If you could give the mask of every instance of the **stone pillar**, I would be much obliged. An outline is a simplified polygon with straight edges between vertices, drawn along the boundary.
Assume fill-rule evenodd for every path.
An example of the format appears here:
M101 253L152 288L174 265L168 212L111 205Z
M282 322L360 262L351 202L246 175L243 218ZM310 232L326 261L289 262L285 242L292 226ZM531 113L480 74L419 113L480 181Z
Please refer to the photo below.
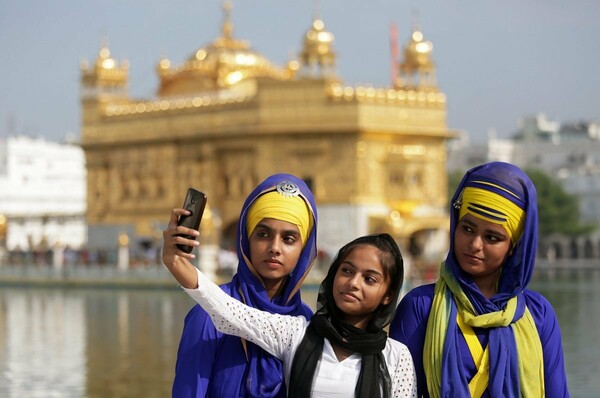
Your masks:
M118 262L117 266L120 271L126 271L129 267L129 236L125 233L120 233L118 240L119 245L118 252Z
M218 213L214 211L212 206L207 205L204 212L203 219L200 225L200 239L198 266L200 270L213 280L216 281L219 264L218 261L218 256L220 247L219 240L219 231L221 224L221 219Z
M7 218L4 214L0 214L0 267L4 266L4 261L6 257L6 253L7 231Z
M61 242L57 242L54 246L52 252L52 264L55 270L62 270L64 263L64 246L59 243Z
M205 274L212 280L216 280L217 275L218 263L218 257L219 245L209 244L204 244L199 247L199 260L198 265L201 271Z

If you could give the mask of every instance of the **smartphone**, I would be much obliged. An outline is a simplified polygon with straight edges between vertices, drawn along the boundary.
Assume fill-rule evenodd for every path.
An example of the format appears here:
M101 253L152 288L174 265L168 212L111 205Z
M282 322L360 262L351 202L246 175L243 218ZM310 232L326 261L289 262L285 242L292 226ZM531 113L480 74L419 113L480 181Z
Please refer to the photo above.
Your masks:
M180 216L177 225L197 230L199 229L200 224L207 200L206 194L190 187L188 190L182 207L192 213L189 215L184 215ZM193 250L193 246L177 244L177 247L184 252L189 253ZM197 238L190 235L180 234L179 236L194 240Z

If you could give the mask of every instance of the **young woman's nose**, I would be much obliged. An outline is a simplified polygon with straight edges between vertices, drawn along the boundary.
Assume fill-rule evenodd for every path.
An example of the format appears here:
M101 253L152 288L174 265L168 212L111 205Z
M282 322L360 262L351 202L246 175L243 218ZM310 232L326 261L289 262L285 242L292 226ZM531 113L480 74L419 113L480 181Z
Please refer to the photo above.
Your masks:
M278 255L281 253L281 249L280 246L281 242L277 239L272 239L270 243L269 250L269 252L273 254Z
M357 288L359 283L359 280L360 278L358 273L355 273L348 281L348 286L352 287L353 288Z
M483 241L482 237L476 235L471 239L470 244L471 248L478 251L482 249L483 245Z

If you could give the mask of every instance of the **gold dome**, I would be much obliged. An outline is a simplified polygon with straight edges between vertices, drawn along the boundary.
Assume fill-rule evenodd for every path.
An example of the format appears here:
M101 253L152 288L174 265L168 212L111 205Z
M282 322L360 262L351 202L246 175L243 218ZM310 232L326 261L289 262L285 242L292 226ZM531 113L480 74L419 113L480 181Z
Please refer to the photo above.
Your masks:
M87 61L82 62L81 66L81 70L85 72L92 73L101 73L101 71L115 71L115 72L119 70L126 71L129 66L128 61L122 61L120 67L115 59L111 57L110 50L107 43L104 41L101 45L96 59L93 67L90 67Z
M88 89L101 86L108 87L126 87L128 79L128 73L129 65L128 61L124 60L119 64L111 55L108 45L105 40L101 45L94 64L90 66L86 60L81 63L81 79L84 87Z
M307 66L319 65L320 66L333 66L335 62L335 53L333 50L334 35L331 33L325 30L325 23L320 19L315 17L310 29L305 33L303 50L300 55L302 63Z
M222 29L222 35L206 46L200 48L191 55L182 66L171 69L169 60L161 59L157 68L161 82L159 90L159 96L182 95L230 87L244 80L254 78L267 78L282 79L286 78L286 71L273 65L263 56L252 50L250 44L246 41L233 38L233 25L230 18L231 2L224 2L224 19Z
M430 57L433 49L433 44L429 41L425 41L423 34L420 30L416 29L412 32L411 38L404 48L404 59L400 67L407 72L413 72L419 70L430 70L434 68L434 64Z
M398 77L394 85L399 88L422 89L429 91L437 91L437 86L435 72L435 64L432 60L433 43L425 40L423 34L418 28L414 28L409 40L405 45L403 54L404 58L398 66Z

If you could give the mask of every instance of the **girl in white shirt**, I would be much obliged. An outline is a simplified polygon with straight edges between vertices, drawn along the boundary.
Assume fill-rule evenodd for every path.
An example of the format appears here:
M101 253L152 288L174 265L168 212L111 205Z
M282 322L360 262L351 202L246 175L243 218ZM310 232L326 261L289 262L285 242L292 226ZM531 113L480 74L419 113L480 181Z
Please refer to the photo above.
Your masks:
M238 336L256 344L283 361L289 397L346 397L353 396L362 398L381 397L416 397L416 382L413 361L406 346L389 338L384 330L393 316L403 279L403 260L397 245L389 234L368 235L358 238L341 248L320 287L317 312L309 322L305 318L272 314L249 307L230 297L198 270L187 262L176 261L176 256L187 257L185 253L176 248L176 244L197 244L176 235L185 234L197 236L198 232L176 226L178 216L185 214L185 210L174 209L167 229L164 233L163 262L189 295L209 313L215 326L221 332Z

